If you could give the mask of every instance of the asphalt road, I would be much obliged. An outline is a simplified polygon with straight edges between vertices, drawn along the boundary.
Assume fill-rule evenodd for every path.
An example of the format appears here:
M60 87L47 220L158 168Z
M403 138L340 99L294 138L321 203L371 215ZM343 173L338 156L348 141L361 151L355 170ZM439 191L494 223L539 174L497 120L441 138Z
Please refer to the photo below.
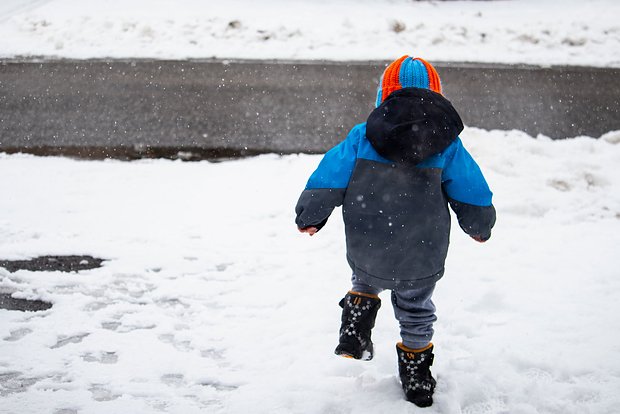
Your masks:
M158 156L198 159L270 152L285 153L322 153L344 138L351 126L364 121L373 107L377 81L386 62L346 63L321 62L131 61L5 61L0 63L0 151L124 158ZM466 125L490 129L519 129L533 135L544 134L555 139L585 135L597 137L608 131L620 129L620 69L576 67L535 67L434 63L442 79L445 95L459 111Z

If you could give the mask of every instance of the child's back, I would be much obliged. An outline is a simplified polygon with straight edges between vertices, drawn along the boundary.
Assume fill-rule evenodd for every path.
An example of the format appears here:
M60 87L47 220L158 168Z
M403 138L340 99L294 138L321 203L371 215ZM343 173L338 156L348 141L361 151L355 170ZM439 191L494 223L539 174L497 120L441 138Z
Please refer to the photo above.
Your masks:
M391 289L397 317L401 323L402 348L414 356L421 348L427 353L435 317L431 296L435 284L443 275L449 241L450 223L449 204L456 213L461 229L478 241L487 241L495 221L495 210L491 202L492 194L478 166L457 137L464 127L460 117L449 101L442 96L439 78L433 67L421 59L404 56L389 65L382 76L377 98L377 107L369 116L367 122L354 127L345 140L328 152L310 178L296 206L298 228L312 235L322 227L335 207L342 204L346 235L347 259L353 271L353 288L341 303L343 314L340 345L336 350L338 354L361 359L364 350L372 359L372 345L370 333L380 301L377 295L382 289ZM421 399L407 391L405 384L412 382L401 375L407 398L419 405L430 405L435 381L429 374L419 381L428 388ZM421 306L413 303L422 299ZM399 351L400 360L406 361Z

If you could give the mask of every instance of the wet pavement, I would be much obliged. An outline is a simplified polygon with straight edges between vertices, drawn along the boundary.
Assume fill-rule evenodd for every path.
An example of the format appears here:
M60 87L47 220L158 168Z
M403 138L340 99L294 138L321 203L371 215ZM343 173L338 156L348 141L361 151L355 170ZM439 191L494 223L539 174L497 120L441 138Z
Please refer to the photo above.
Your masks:
M32 300L17 298L13 298L11 294L5 293L0 293L0 309L15 311L41 311L49 309L52 307L51 303L38 300Z
M71 256L44 256L38 257L28 260L0 260L0 267L12 273L20 270L24 270L36 272L47 272L51 271L70 272L76 272L101 267L103 260L89 256L69 255ZM40 311L49 309L53 306L51 303L39 300L35 300L13 297L12 293L6 292L0 292L0 309L15 311Z
M44 256L38 257L28 260L0 260L0 268L3 268L10 272L15 272L19 270L40 271L51 271L74 272L102 267L101 266L103 259L95 258L91 256L73 255L68 256Z
M353 125L364 121L373 106L377 81L386 62L344 62L186 61L64 61L5 61L0 63L0 151L96 158L110 157L124 159L159 157L186 159L217 159L262 153L324 152L342 139ZM556 139L584 135L597 137L606 132L620 129L620 69L577 67L536 67L482 64L434 63L442 79L445 94L459 111L466 125L489 129L519 129L532 135L543 134Z

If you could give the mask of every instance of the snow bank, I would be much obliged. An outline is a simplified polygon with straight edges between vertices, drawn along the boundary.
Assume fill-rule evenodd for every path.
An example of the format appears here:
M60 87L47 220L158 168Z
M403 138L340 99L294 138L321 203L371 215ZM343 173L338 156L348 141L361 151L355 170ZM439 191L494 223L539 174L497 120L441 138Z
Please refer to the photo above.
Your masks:
M89 2L78 0L10 0L0 5L0 57L35 56L73 58L154 58L158 59L213 58L361 60L392 59L406 53L421 56L434 61L460 61L601 66L620 66L620 3L614 0L569 0L561 2L549 0L420 2L401 0L344 0L334 1L270 0L258 2L247 0L211 1L187 0L148 0Z
M0 291L53 301L51 310L34 313L0 311L0 392L3 412L16 413L332 413L371 412L380 413L409 412L414 408L402 398L396 374L395 344L399 335L386 294L374 334L377 357L367 363L334 357L340 311L337 303L348 288L349 271L344 256L343 224L338 211L318 235L311 238L297 233L293 221L296 198L321 157L305 155L280 157L271 155L223 163L188 163L160 160L99 162L0 154L0 259L19 259L48 254L87 254L108 259L102 268L73 274L0 271ZM482 166L495 193L498 221L492 240L483 245L474 243L454 225L446 276L439 282L435 297L439 320L436 326L436 404L427 413L614 413L620 402L620 361L618 353L620 313L617 253L620 237L620 147L613 133L599 140L584 137L560 141L529 137L521 132L486 131L468 128L461 137Z

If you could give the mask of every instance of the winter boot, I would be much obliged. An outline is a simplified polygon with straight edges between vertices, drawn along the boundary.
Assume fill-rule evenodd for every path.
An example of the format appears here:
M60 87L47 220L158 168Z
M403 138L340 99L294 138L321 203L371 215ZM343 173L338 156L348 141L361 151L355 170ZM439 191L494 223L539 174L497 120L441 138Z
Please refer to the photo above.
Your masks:
M376 295L353 292L348 292L346 296L340 301L339 305L343 308L340 331L339 344L335 350L335 353L344 357L356 359L369 360L373 359L373 344L371 340L371 331L375 324L375 319L382 300Z
M407 400L420 407L427 407L432 405L433 401L432 396L435 388L436 382L431 373L430 368L433 363L434 356L433 352L433 345L431 344L424 348L415 350L405 347L402 343L398 343L396 347L398 356L398 361L399 373L403 390Z

